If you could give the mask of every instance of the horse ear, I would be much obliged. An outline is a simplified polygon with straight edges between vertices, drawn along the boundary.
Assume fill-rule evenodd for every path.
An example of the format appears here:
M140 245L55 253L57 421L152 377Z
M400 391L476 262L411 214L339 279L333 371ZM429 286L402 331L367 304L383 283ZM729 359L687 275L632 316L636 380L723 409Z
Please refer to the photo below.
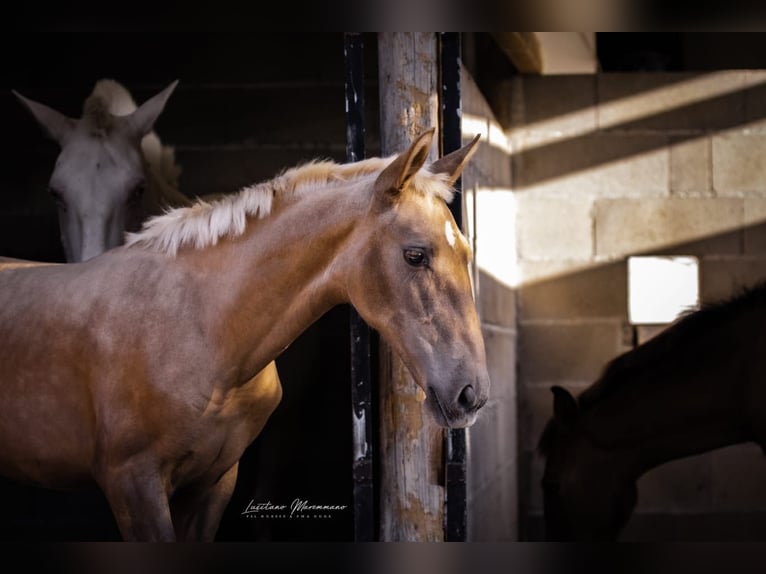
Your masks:
M176 80L160 92L146 101L133 112L129 115L125 117L125 121L131 131L138 136L142 137L151 132L157 119L164 109L166 102L177 86L179 80Z
M437 160L430 165L429 169L432 173L448 175L449 184L453 185L457 180L470 159L477 149L477 144L480 138L480 134L477 134L470 142L461 148Z
M74 129L78 120L70 118L48 106L26 98L13 89L12 92L21 103L28 110L50 138L61 144Z
M564 428L573 429L579 414L579 408L575 399L570 392L560 386L554 385L551 389L554 396L553 411L554 409L554 417L566 427Z
M376 196L386 195L396 197L401 191L405 189L417 172L422 168L428 156L435 131L435 127L418 136L408 149L397 156L380 174L375 183L375 192Z

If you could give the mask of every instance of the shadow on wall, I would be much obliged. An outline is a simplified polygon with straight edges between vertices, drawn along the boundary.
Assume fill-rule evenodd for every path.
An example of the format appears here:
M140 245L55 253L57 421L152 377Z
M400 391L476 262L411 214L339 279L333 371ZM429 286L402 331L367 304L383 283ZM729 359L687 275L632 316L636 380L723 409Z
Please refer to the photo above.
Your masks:
M651 74L609 74L560 78L536 77L515 79L512 83L519 92L513 92L507 99L519 98L536 105L518 106L506 112L506 124L510 129L518 150L512 156L515 191L524 191L556 180L659 151L671 144L676 145L748 125L766 118L766 72L731 72Z
M627 321L627 267L625 258L610 263L566 270L527 282L519 288L519 420L520 452L519 501L523 540L544 540L541 480L544 462L535 450L543 428L552 414L552 384L564 386L576 395L596 380L611 359L632 347L632 331ZM647 473L639 482L639 500L637 508L623 533L622 541L766 540L766 463L759 448L744 444L725 448L665 464ZM637 255L696 255L699 259L701 305L724 300L766 280L766 220L708 237L633 253ZM742 252L746 244L752 248L748 253Z

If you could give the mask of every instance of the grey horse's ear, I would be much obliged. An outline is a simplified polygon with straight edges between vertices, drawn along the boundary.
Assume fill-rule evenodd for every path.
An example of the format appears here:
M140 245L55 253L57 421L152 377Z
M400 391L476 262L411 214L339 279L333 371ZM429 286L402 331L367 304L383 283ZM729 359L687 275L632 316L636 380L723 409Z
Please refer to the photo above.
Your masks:
M470 159L477 149L477 144L480 138L481 134L477 134L469 143L457 150L452 152L433 162L428 168L432 173L448 175L449 184L453 185L457 180Z
M22 104L32 115L45 132L48 137L61 144L76 127L77 120L70 118L50 107L27 98L13 89L12 92Z
M579 408L575 399L569 391L562 387L555 385L550 388L554 396L553 410L555 419L559 421L566 429L573 429L576 423L579 413Z
M155 123L164 109L168 99L175 89L178 83L177 79L160 92L146 101L133 112L129 115L124 117L124 121L128 128L133 133L139 137L143 137L152 131Z

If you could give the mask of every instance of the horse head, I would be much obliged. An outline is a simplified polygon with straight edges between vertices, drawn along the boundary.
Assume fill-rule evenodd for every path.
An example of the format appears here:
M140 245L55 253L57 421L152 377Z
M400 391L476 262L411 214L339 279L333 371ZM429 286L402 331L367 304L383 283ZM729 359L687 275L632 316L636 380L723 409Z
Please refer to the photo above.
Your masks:
M146 191L152 185L142 147L153 136L152 129L177 83L173 83L137 108L129 93L119 84L111 80L100 80L85 103L82 118L73 119L43 104L31 100L14 91L15 95L43 128L48 136L58 143L60 151L49 181L49 191L57 203L62 243L68 262L84 261L124 242L124 232L137 229L146 216L148 202L155 201Z
M637 490L634 478L622 469L618 455L593 443L584 430L583 417L576 399L563 387L552 386L554 397L553 405L554 415L545 428L537 448L546 457L542 485L546 539L554 541L615 541L629 519L637 500Z
M425 393L428 407L438 422L445 427L464 427L474 423L477 412L487 400L490 385L481 330L473 296L469 271L471 252L468 243L456 225L443 194L432 190L449 191L476 148L478 137L462 148L425 167L433 135L433 129L423 134L381 171L374 183L373 196L366 219L357 229L363 236L358 239L359 251L354 253L356 271L349 283L350 299L359 312L395 350Z

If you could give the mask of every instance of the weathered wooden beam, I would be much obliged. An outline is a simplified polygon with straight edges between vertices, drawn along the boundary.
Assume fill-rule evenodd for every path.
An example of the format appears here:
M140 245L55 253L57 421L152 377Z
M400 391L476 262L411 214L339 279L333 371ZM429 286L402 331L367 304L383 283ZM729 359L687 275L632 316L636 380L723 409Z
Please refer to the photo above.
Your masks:
M380 540L385 541L444 541L443 442L444 432L424 408L425 394L416 384L401 361L387 345L381 344L380 357L380 448L381 452L380 519ZM378 48L382 154L387 155L404 150L422 132L438 125L439 112L438 91L439 70L437 33L378 33ZM433 146L431 160L438 158L437 149Z
M509 59L520 73L529 74L539 74L543 73L543 67L544 63L539 42L535 32L495 32L491 34L496 43Z

